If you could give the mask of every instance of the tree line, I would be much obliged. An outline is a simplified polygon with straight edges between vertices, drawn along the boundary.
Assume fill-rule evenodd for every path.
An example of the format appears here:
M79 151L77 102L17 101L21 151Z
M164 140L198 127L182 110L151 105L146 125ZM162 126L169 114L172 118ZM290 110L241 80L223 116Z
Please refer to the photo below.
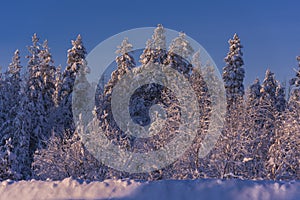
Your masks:
M204 64L200 59L200 53L192 48L184 33L173 39L169 47L166 46L165 30L162 25L158 25L140 57L141 67L137 67L132 50L132 46L126 37L118 48L115 63L117 67L112 73L108 82L99 81L96 92L95 100L94 118L100 121L100 127L112 144L131 152L141 152L154 151L163 147L177 134L180 125L181 113L180 103L171 89L158 84L144 85L136 90L130 100L129 111L134 122L143 126L150 125L150 129L158 132L153 137L142 139L133 136L119 127L113 117L111 106L112 90L119 80L129 71L136 73L149 63L156 63L173 68L186 77L197 96L199 107L199 119L199 129L191 146L179 159L162 169L158 169L148 173L132 174L114 169L104 165L91 154L83 144L79 132L73 119L72 104L72 93L80 77L84 79L89 70L86 58L87 53L80 35L72 42L72 47L68 50L67 65L64 69L54 64L47 40L42 43L35 33L32 38L32 43L28 48L29 53L26 69L21 65L19 50L14 53L12 61L5 72L0 74L0 180L11 179L18 180L35 178L44 180L49 179L59 180L71 176L84 179L99 180L110 178L128 178L148 180L167 179L226 178L287 180L299 180L300 170L300 57L297 57L299 68L295 77L290 80L287 95L285 86L275 79L275 75L270 70L266 71L265 78L261 82L257 79L246 90L243 84L245 73L241 40L236 33L229 41L229 51L226 57L221 80L215 75L214 67L209 63ZM224 84L227 104L225 123L220 136L212 151L202 159L198 155L201 142L207 133L211 118L213 98L204 76L213 80L208 83ZM167 121L162 128L156 123L151 123L150 108L156 104L161 104L165 110Z

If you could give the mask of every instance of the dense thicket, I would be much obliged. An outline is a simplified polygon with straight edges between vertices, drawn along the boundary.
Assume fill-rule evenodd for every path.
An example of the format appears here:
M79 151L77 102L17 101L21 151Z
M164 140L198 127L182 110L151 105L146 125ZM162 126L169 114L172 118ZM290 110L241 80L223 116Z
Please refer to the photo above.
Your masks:
M124 178L146 179L150 180L161 179L229 178L253 179L300 180L300 57L298 57L299 67L295 77L291 79L287 95L284 85L275 79L275 75L268 69L262 82L257 79L245 92L243 81L245 73L241 41L236 34L229 41L229 51L226 57L222 75L226 93L227 109L226 118L222 134L211 152L205 158L199 158L198 154L201 142L208 130L213 102L204 76L209 76L215 84L221 83L215 75L214 68L208 63L203 64L200 59L201 52L195 52L183 32L173 39L169 47L166 46L166 38L163 26L158 25L140 57L141 67L137 67L132 51L132 46L126 37L118 48L116 60L116 69L112 72L110 80L101 87L97 87L94 118L99 120L101 129L112 143L127 151L144 152L160 149L176 135L181 121L181 106L172 89L164 86L157 84L144 85L136 90L130 100L129 111L134 122L143 126L149 126L156 134L149 138L138 138L120 128L115 121L111 109L112 90L123 76L129 73L137 73L150 62L157 64L163 67L169 66L187 79L195 93L199 104L199 119L199 128L192 144L177 160L162 169L158 169L150 173L132 174L121 172L106 166L95 158L82 143L79 132L85 130L75 129L72 108L72 93L78 81L84 80L89 70L86 60L86 51L80 35L72 43L72 47L68 50L67 65L64 70L54 65L47 41L41 43L35 33L32 38L32 44L28 48L29 53L26 67L21 66L19 50L15 51L11 63L5 72L0 74L0 180L9 179L17 180L34 178L39 179L62 179L70 176L87 179ZM167 119L163 127L157 120L159 116L156 104L164 109L164 114ZM88 83L82 90L88 91Z

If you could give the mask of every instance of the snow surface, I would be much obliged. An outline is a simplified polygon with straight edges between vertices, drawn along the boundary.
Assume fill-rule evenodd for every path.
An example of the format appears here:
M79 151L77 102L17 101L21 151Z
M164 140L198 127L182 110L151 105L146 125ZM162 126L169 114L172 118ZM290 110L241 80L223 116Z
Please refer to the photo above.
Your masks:
M222 180L192 180L186 181L172 180L168 180L148 182L129 180L106 180L102 182L88 182L67 178L61 181L39 181L35 180L27 181L20 181L16 182L8 180L0 182L0 199L10 200L11 199L74 199L141 199L145 200L149 199L171 199L175 200L180 199L252 199L286 199L299 199L300 195L300 181L285 182L263 181Z

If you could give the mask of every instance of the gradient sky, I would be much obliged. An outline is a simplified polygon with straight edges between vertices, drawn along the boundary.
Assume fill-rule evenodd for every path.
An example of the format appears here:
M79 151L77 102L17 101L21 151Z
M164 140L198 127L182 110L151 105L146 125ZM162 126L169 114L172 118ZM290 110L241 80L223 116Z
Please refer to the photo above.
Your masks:
M297 68L296 56L300 54L300 1L261 1L255 0L249 1L239 0L229 1L203 0L195 1L186 0L182 1L159 1L153 0L149 1L135 0L119 1L63 0L33 1L28 0L24 1L0 1L0 66L6 67L10 63L11 57L15 49L20 49L23 58L28 54L26 47L31 44L31 37L35 31L42 40L48 39L53 56L56 65L66 66L66 50L71 47L70 40L76 38L77 34L81 34L88 52L92 50L98 43L115 34L133 28L155 26L160 22L165 27L179 31L183 31L202 45L212 57L221 71L224 64L223 60L228 51L228 39L232 37L235 32L239 34L243 47L246 75L245 84L249 85L258 76L262 81L266 69L270 68L276 75L277 79L284 81L295 75L293 68ZM27 59L23 59L23 66L27 64Z

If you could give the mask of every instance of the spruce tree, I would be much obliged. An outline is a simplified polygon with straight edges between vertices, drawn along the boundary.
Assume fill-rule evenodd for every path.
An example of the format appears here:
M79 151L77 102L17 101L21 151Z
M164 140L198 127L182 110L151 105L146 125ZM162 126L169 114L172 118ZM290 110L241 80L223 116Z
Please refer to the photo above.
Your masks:
M148 40L146 44L146 46L141 56L140 57L140 62L144 65L145 65L149 62L156 63L164 64L166 61L167 56L166 45L166 40L164 27L160 24L158 24L156 29L155 29L151 39Z
M58 95L59 99L57 100L59 105L55 113L57 113L56 119L57 123L58 129L64 132L60 134L69 133L74 133L75 127L73 120L72 105L72 94L75 82L76 76L80 69L84 66L86 62L85 58L87 53L82 41L81 35L78 35L75 41L72 40L72 48L68 50L68 55L67 66L62 75L62 79L61 83L57 83L61 88Z
M260 108L259 113L259 117L261 125L260 133L257 136L257 143L256 147L257 163L256 170L257 168L257 178L263 178L267 176L267 172L266 168L268 157L268 153L270 146L274 143L275 139L276 123L276 89L278 85L273 73L268 69L266 72L264 80L262 84L260 101L259 104Z
M242 177L242 168L241 164L245 153L242 147L242 135L244 131L245 125L244 90L243 79L244 81L245 71L243 67L244 63L242 58L243 54L241 50L243 47L237 34L234 34L233 39L230 39L228 43L230 45L228 54L225 58L226 65L223 69L223 73L222 76L224 83L226 94L227 107L226 122L220 138L217 145L220 147L219 152L215 155L216 159L224 158L218 161L220 166L218 170L220 174L218 175L223 178L238 177Z
M16 133L17 128L15 122L17 119L18 112L20 111L21 89L21 76L20 72L22 67L20 64L20 59L19 52L20 51L16 50L13 57L12 62L9 66L6 73L5 82L5 92L4 96L5 100L6 118L5 122L1 126L0 132L2 133L1 143L2 148L0 152L2 152L0 157L1 163L0 177L3 179L9 178L10 179L20 179L22 176L22 168L21 163L18 162L21 157L17 157L19 148L20 148L23 141Z
M132 136L125 133L125 131L120 128L114 119L112 111L111 104L112 93L113 89L116 85L122 78L126 74L130 72L136 65L131 51L133 46L129 43L128 38L125 38L115 53L119 55L116 58L117 69L112 72L111 77L107 84L105 84L103 92L99 91L102 88L97 88L98 92L95 92L99 95L96 98L96 105L98 101L96 109L97 116L100 122L100 127L105 134L111 142L115 145L119 146L128 150L133 148L132 141ZM124 172L120 172L114 169L109 168L107 175L106 173L106 178L122 178L130 175Z
M243 176L249 179L255 179L260 169L256 168L258 163L263 161L258 157L257 146L259 142L259 138L261 134L261 128L263 121L261 118L260 111L261 85L258 77L254 82L254 83L250 85L248 95L247 93L246 112L246 118L247 124L244 132L242 135L243 145L245 149L245 154L243 160L243 166L244 174ZM262 165L264 164L260 164L260 166Z
M223 74L222 74L226 91L227 101L227 106L230 113L231 109L235 109L235 105L240 103L242 100L244 93L244 87L243 82L245 75L245 71L243 67L244 63L242 56L243 56L242 50L243 46L241 44L240 39L237 34L234 34L233 39L230 39L228 43L230 45L228 54L225 58L226 65L223 69Z
M277 83L276 92L276 101L275 106L278 113L281 113L285 111L287 105L285 92L285 87L281 85L283 84Z
M0 180L13 179L20 179L20 174L16 171L15 170L17 162L15 161L17 160L16 156L13 152L14 147L12 144L12 139L10 138L6 140L5 141L4 139L5 143L0 145Z
M200 51L198 51L193 55L191 64L193 66L189 81L197 97L199 108L199 125L197 135L193 142L191 146L181 158L173 164L173 168L171 169L174 173L172 178L177 178L181 179L185 178L189 179L193 179L205 176L203 168L205 168L207 163L207 159L199 159L199 151L201 143L204 137L207 132L209 124L209 120L211 108L211 102L207 84L204 79L204 75L202 69L203 67L200 60ZM170 98L170 100L173 100L173 104L171 104L171 109L167 109L172 111L175 104L178 108L179 111L180 105L176 105L174 99ZM181 43L182 46L178 49L186 47ZM173 129L177 127L174 125Z
M279 90L282 88L277 89L276 93L277 99L277 105L276 103L277 112L280 112L281 120L279 124L277 123L276 137L274 142L271 146L269 150L269 155L266 167L268 171L268 178L278 180L295 180L299 179L300 175L299 173L300 169L300 148L299 150L300 128L299 118L300 114L299 112L300 106L299 90L300 82L300 70L296 72L296 77L290 80L291 90L289 95L290 97L288 103L287 108L284 113L283 111L285 104L283 97L279 98L277 97L286 96ZM300 68L300 57L297 57L298 62ZM282 102L278 100L282 98Z
M12 124L15 117L18 111L17 111L21 96L20 97L21 83L21 76L20 71L21 69L19 51L17 50L14 55L12 62L9 66L8 69L5 74L5 78L3 81L3 89L2 87L3 95L3 107L1 108L3 113L5 117L5 121L1 124L0 131L2 135L3 136L10 133L13 128Z
M5 95L7 99L7 107L8 105L7 118L6 122L1 128L1 130L4 135L2 139L3 147L6 152L6 162L10 166L6 166L10 174L10 178L15 179L27 179L30 175L30 159L29 152L30 130L29 128L31 124L31 113L26 111L30 104L28 100L27 96L24 92L24 86L21 75L21 69L19 51L17 50L14 55L11 64L10 64L6 73L6 91Z
M181 32L178 37L175 38L170 45L168 53L168 60L169 66L188 77L192 69L192 65L188 60L192 55L194 51L192 47L186 37L185 33Z
M46 40L42 46L39 42L39 39L35 33L32 39L33 45L28 47L29 52L30 52L28 65L28 69L26 87L26 93L31 104L27 105L32 107L27 109L31 110L31 114L30 147L30 155L34 156L33 155L34 151L40 148L46 147L47 142L51 135L52 124L50 115L54 108L53 94L55 90L54 80L53 79L55 72L55 68L52 63L53 63L51 55L48 46L47 42Z

